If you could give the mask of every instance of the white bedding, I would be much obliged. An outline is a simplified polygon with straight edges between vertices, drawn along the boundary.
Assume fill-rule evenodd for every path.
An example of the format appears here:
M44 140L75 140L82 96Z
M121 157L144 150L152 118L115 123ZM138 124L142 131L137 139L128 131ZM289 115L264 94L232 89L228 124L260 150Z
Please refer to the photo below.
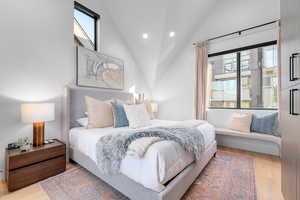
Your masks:
M165 188L163 184L164 184L175 176L180 172L188 165L194 161L194 154L185 152L183 148L178 143L171 141L160 141L150 146L143 158L138 158L128 155L124 158L121 165L120 172L137 182L141 184L145 187L153 190L159 192ZM117 133L125 129L129 129L128 127L116 128L107 128L87 129L83 127L72 128L70 132L70 147L79 151L86 155L96 163L96 144L99 138L110 133ZM213 126L207 123L197 126L204 134L205 147L207 147L215 141L215 131ZM175 125L179 122L173 121L155 120L151 120L151 125L147 127L164 126L170 126Z

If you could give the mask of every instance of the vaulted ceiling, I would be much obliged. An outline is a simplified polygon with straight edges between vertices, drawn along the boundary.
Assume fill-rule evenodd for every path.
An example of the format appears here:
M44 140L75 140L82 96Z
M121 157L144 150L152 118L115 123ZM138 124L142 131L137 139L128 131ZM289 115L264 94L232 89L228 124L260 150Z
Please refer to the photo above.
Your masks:
M171 63L174 58L179 55L182 48L190 42L191 37L194 31L196 31L212 9L215 4L216 0L132 0L128 1L120 0L103 0L104 6L108 11L112 19L114 24L120 33L132 54L137 64L142 70L148 85L151 89L154 86L157 75L162 71L165 66ZM175 32L175 37L170 38L169 34L171 31ZM149 36L147 40L142 37L143 33L147 33Z

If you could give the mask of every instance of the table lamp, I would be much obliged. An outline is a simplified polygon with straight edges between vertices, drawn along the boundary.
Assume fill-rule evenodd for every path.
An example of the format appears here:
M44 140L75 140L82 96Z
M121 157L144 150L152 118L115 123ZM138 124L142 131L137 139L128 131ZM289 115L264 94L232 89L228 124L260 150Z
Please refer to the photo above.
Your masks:
M36 103L32 104L22 104L21 107L21 118L22 122L27 123L33 123L33 146L40 146L44 145L44 136L45 122L54 120L55 118L55 108L54 103Z

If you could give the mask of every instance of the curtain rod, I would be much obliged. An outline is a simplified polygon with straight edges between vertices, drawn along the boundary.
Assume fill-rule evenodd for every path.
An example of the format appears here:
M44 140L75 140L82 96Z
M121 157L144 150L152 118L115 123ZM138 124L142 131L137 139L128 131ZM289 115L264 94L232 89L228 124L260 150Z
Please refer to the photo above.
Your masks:
M251 27L237 31L227 34L215 37L208 39L208 41L210 41L225 37L232 35L237 34L241 35L242 33L243 32L257 28L265 26L278 22L280 20L277 20L273 21L263 24ZM194 43L192 44L194 45L198 44L196 43L198 42Z

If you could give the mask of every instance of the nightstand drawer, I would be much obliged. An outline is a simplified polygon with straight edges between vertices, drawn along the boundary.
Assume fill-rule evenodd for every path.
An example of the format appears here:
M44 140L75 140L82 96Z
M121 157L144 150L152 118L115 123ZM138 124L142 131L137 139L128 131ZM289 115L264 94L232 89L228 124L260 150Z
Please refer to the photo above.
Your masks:
M28 152L13 156L9 157L9 159L8 164L9 168L8 170L16 169L22 167L33 164L38 163L38 162L54 158L60 156L65 155L66 149L65 145L58 145L60 146L56 146L49 148L45 149L41 149L38 151Z
M66 167L66 158L65 156L61 156L56 158L55 158L29 166L9 171L8 186L8 190L10 191L14 191L21 188L26 186L32 184L49 177L56 175L65 171Z

